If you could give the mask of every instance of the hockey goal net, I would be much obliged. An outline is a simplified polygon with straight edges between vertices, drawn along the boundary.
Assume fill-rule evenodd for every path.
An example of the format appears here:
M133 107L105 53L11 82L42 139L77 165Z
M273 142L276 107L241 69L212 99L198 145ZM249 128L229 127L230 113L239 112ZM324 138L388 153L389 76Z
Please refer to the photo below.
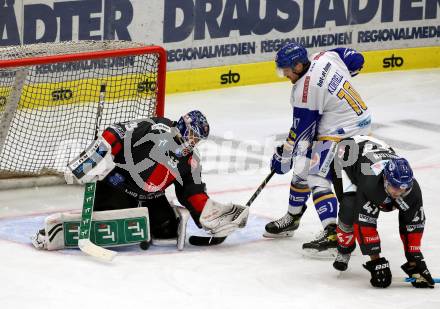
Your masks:
M163 116L164 110L166 51L159 46L147 46L139 43L115 41L81 41L76 42L50 43L0 48L0 179L22 176L32 176L63 173L67 163L82 151L95 137L100 92L105 89L103 97L104 104L99 131L113 123L155 116Z

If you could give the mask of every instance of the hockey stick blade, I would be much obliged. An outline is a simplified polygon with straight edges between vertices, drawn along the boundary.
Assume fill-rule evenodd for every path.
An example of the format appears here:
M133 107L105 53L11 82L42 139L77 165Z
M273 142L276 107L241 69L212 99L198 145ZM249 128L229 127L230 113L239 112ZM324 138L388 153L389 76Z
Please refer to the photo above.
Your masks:
M198 236L192 235L194 236L190 236L188 241L189 241L190 244L196 246L207 246L218 245L224 242L226 238L227 237L216 237L202 236Z
M207 246L218 245L224 242L227 236L223 237L219 237L201 236L190 236L189 241L190 244L196 246ZM246 204L247 207L250 207L253 202L263 189L275 173L274 171L271 171L269 175L266 176L266 177L260 185Z
M113 260L117 253L117 252L106 249L98 246L93 243L88 239L81 239L78 241L78 245L81 251L101 261L110 262Z
M417 280L414 278L406 277L404 278L396 278L400 281L407 282L414 282ZM433 278L434 282L436 283L440 283L440 278Z

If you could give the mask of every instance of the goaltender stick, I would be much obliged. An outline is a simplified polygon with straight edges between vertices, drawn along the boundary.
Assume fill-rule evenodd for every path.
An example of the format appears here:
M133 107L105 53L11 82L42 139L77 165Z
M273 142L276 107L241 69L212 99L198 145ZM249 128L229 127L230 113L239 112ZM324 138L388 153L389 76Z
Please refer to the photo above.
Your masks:
M210 199L206 192L206 187L201 178L201 167L198 152L194 148L198 142L209 137L209 125L204 115L199 111L195 110L184 115L176 122L163 117L156 117L115 124L109 127L75 160L70 163L68 171L65 175L67 182L87 183L96 181L96 188L93 217L97 219L99 215L108 213L113 220L136 217L142 209L149 219L149 226L153 241L159 239L177 239L177 247L182 250L185 242L185 233L187 220L191 215L198 227L217 237L227 236L236 229L245 226L249 212L248 207L232 204L221 204ZM80 221L81 213L58 213L45 219L45 226L32 239L33 245L40 249L55 250L65 248L64 232L60 231L54 236L53 231L65 221L75 218ZM170 204L165 195L165 189L173 184L177 198L183 207L176 207Z

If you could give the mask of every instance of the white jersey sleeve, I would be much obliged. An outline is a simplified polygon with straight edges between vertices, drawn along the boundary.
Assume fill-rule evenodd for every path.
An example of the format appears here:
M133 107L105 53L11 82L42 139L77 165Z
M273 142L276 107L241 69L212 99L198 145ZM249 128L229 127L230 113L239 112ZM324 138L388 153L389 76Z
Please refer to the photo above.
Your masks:
M365 135L370 133L371 115L366 105L350 83L351 77L346 65L335 52L327 51L312 56L309 70L294 86L292 90L291 101L294 111L293 125L288 140L296 144L303 139L309 142L316 139L337 141L355 135Z

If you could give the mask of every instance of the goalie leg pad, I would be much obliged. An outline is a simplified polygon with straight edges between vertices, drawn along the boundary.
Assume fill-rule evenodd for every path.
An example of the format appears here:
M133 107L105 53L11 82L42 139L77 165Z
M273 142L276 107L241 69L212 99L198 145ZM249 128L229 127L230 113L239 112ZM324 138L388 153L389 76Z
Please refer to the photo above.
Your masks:
M228 235L238 228L243 228L246 224L249 214L249 207L233 204L224 204L218 203L210 199L208 199L200 217L200 222L202 226L207 232L212 234L217 237L224 237Z
M93 215L92 227L90 236L92 242L103 247L111 247L132 245L137 244L143 241L150 241L150 233L148 209L143 207L141 208L135 208L116 210L96 212ZM45 220L45 225L43 230L38 231L36 235L31 238L34 246L39 249L56 250L67 248L78 248L78 237L81 215L80 211L60 213L49 216Z
M179 222L178 226L177 235L177 248L180 252L184 249L186 238L186 231L187 223L189 219L190 215L189 211L186 208L177 206L174 208L177 214Z
M172 204L172 208L177 219L177 237L170 238L166 239L154 238L153 234L152 245L163 246L177 245L177 249L181 251L183 250L186 242L186 229L188 221L190 217L190 213L186 208Z

